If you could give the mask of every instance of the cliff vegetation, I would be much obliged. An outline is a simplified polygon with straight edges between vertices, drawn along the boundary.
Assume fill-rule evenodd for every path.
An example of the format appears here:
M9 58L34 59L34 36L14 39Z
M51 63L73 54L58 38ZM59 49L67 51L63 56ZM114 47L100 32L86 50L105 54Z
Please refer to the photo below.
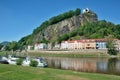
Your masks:
M71 10L62 14L55 16L44 22L38 27L37 28L33 30L33 33L20 39L18 43L22 46L25 45L31 45L31 44L43 42L44 43L53 43L51 44L59 43L64 40L68 40L73 39L71 40L78 39L82 39L89 38L87 39L94 38L104 38L109 35L113 35L115 39L116 38L120 39L120 25L115 25L115 24L111 22L107 22L106 20L100 20L99 22L97 14L90 10L88 8L84 10L84 12L80 11L82 10L78 8L75 10Z

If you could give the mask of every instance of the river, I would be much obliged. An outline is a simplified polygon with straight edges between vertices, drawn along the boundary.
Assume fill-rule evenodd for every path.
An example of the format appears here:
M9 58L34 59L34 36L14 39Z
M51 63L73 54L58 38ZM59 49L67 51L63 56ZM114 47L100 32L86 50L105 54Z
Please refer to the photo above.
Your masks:
M83 72L98 73L104 73L109 74L120 75L120 58L71 58L55 57L46 57L45 59L48 65L48 67L53 68L68 70L71 70Z

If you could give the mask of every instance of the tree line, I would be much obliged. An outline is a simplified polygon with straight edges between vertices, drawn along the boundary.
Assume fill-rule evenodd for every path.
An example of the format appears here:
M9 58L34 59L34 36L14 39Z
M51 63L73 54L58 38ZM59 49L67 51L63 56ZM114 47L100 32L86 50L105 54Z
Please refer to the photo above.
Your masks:
M0 51L3 47L3 50L10 51L12 50L15 51L21 48L20 47L20 46L18 42L16 41L11 41L13 42L10 42L6 45L2 45L4 44L0 43Z

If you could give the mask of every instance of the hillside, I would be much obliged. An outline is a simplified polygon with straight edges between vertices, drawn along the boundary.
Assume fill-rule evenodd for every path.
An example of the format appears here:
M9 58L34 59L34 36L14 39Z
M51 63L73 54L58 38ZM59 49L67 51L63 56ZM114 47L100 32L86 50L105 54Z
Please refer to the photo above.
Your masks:
M28 44L32 44L37 42L41 42L52 43L58 42L59 36L61 36L67 33L74 31L74 30L79 28L88 23L97 22L98 20L98 18L96 14L92 11L88 9L88 8L84 10L84 13L82 12L81 11L78 7L75 11L71 10L62 14L61 14L57 16L55 16L51 18L47 21L43 22L40 26L33 30L33 33L29 35L22 38L19 42L19 43L24 45Z
M82 13L80 9L76 9L75 11L71 10L62 14L55 16L51 18L47 21L43 22L40 26L33 30L33 33L29 35L24 37L19 40L19 44L23 46L23 45L27 45L37 43L43 42L44 43L52 43L54 45L55 43L59 43L64 40L77 39L82 39L89 38L87 39L94 38L105 38L107 36L111 35L115 38L116 38L120 39L120 25L115 25L114 23L108 22L105 20L98 20L98 18L97 14L87 8L83 10L83 12Z

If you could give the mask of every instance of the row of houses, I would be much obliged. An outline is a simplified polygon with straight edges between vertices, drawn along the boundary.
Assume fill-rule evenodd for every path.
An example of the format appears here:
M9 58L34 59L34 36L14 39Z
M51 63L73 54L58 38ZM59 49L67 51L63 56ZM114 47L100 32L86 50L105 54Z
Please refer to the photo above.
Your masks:
M99 49L97 48L102 49L106 49L106 44L105 40L101 39L97 40L98 39L87 39L83 40L75 40L63 41L61 44L61 49Z
M66 41L62 41L61 45L61 49L74 49L72 50L79 49L107 49L106 46L106 41L107 43L106 39L85 39L81 40L72 40ZM119 49L120 47L120 40L116 39L114 39L115 43L115 47Z
M62 41L61 44L58 44L54 45L54 48L60 49L64 50L62 49L67 50L65 49L72 50L87 49L106 49L106 39L84 39L80 40L74 40ZM38 43L40 44L36 44L33 46L28 46L28 50L32 49L30 48L33 47L34 47L34 50L48 49L48 46L50 46L44 43ZM120 49L120 40L116 39L114 39L116 48Z

